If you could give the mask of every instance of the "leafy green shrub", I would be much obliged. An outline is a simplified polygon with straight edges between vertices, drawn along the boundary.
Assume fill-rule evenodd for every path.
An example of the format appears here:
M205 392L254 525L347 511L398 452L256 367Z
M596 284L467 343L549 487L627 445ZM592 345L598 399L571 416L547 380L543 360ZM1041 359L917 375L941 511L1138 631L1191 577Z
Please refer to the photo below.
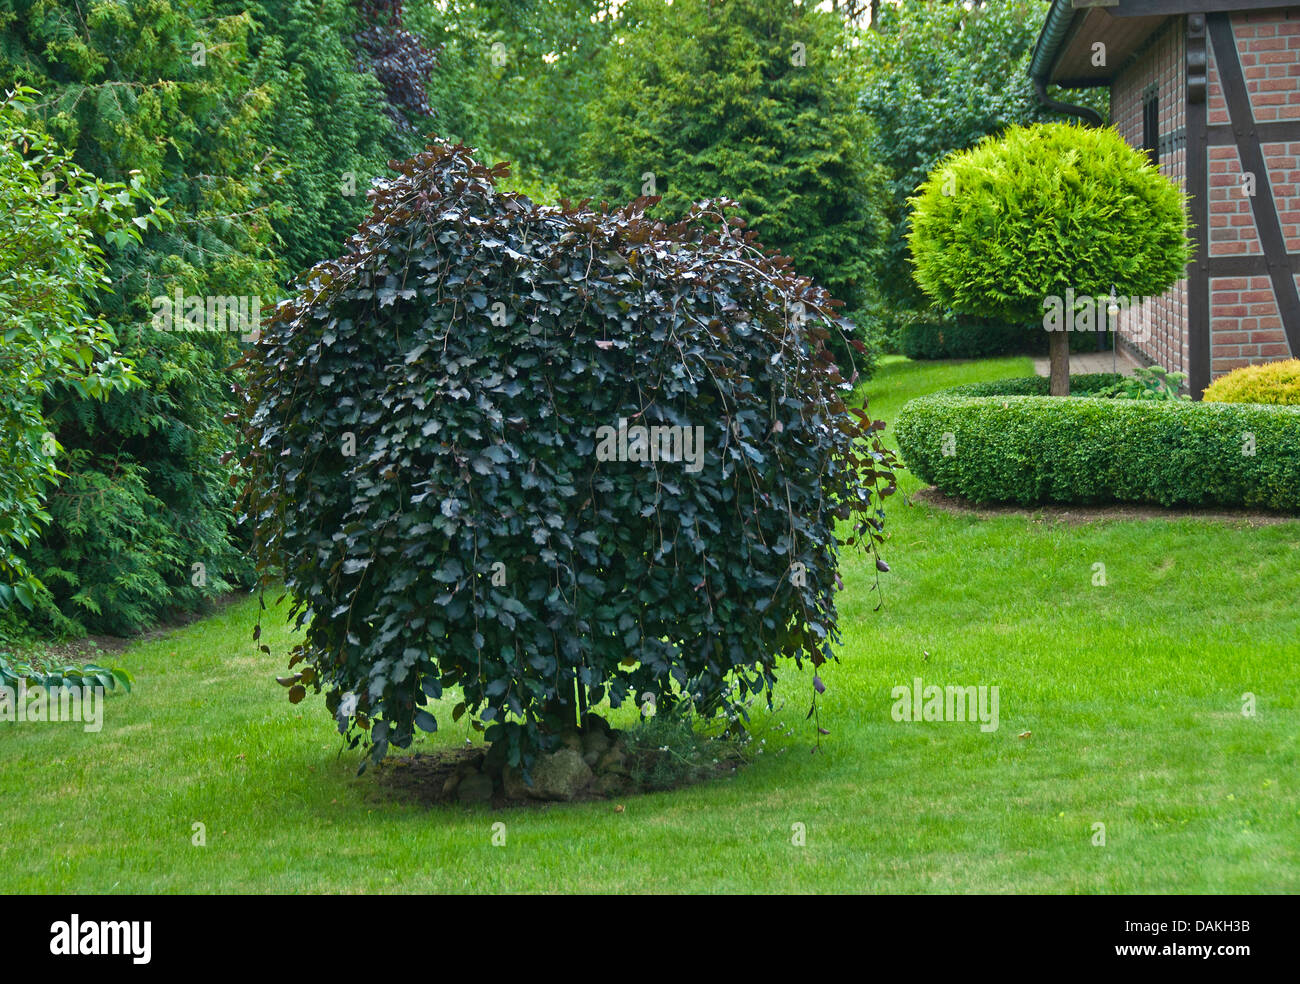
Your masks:
M1078 374L1071 376L1071 395L1100 398L1173 399L1172 393L1176 393L1179 373L1168 373L1158 366L1146 370L1139 368L1132 377L1116 373ZM1035 375L956 386L943 391L944 395L957 396L1050 395L1050 381L1047 377Z
M171 610L197 611L250 576L248 566L229 538L229 521L217 504L231 510L234 496L226 493L216 504L202 496L204 482L221 490L220 447L208 443L206 459L188 445L196 437L174 421L169 430L176 443L169 454L155 455L153 474L124 454L106 471L87 466L92 458L86 449L70 450L59 458L69 474L50 499L51 526L27 554L43 581L28 621L42 634L68 638L84 634L88 627L121 637L137 632ZM214 414L227 408L208 399L177 410L181 421L207 407ZM175 505L198 500L187 524L178 525ZM169 395L161 386L151 395L141 388L141 403L153 402ZM182 470L186 459L202 463L191 476ZM121 433L137 433L128 421L121 421ZM185 380L177 373L177 391ZM144 378L156 382L151 372Z
M22 682L29 688L39 687L52 691L64 688L102 687L106 690L116 690L119 685L126 694L131 691L132 679L130 674L120 667L108 668L91 663L79 664L61 664L53 663L46 665L34 660L16 660L6 653L0 651L0 686L15 688Z
M902 354L912 359L957 359L978 358L1001 355L1025 350L1029 341L1024 325L1009 323L1001 320L959 317L945 321L918 321L906 323L899 330L900 347Z
M1203 397L1204 402L1269 404L1276 405L1300 405L1300 358L1270 362L1239 368L1217 379L1205 391Z
M1097 395L1117 398L1162 401L1190 401L1190 396L1181 392L1181 387L1187 378L1187 373L1171 372L1158 365L1147 367L1137 367L1131 376L1124 376L1110 389Z
M229 368L240 352L233 333L162 331L152 326L154 297L260 297L268 308L280 281L272 226L285 160L258 138L275 97L248 51L253 23L245 6L204 0L88 4L55 0L33 5L6 22L0 52L0 76L26 78L44 94L29 115L68 150L79 167L105 181L132 181L166 199L173 223L148 223L139 236L109 239L105 252L113 292L97 292L89 308L113 329L116 350L133 363L138 386L93 400L70 385L51 385L41 398L45 423L59 447L55 465L68 476L48 498L49 525L18 554L49 590L38 591L32 619L38 631L129 633L174 608L195 609L245 571L232 531L234 494L219 457L234 441L222 418L233 409ZM135 517L146 517L146 527L132 529Z
M947 389L935 395L977 397L1012 395L1023 396L1048 396L1050 391L1050 381L1048 377L1035 375L959 385ZM1076 374L1071 376L1071 391L1073 395L1080 396L1103 397L1123 379L1122 375L1110 373Z
M636 788L654 790L667 789L714 775L719 771L719 765L735 765L745 761L748 742L746 737L734 737L726 733L709 735L707 722L697 722L690 704L684 701L671 712L658 713L641 721L626 732L629 751L629 774Z
M1300 513L1300 408L1095 398L1057 399L1021 394L1027 389L1041 393L1040 382L1003 381L1006 396L989 392L1000 384L959 388L908 402L900 413L896 435L907 468L942 491L980 502L1053 503L1077 504L1123 502L1194 506L1252 507ZM1084 383L1076 376L1073 386L1100 386L1104 375Z
M43 585L22 553L52 520L45 501L63 473L58 464L59 443L44 402L51 392L66 391L85 401L101 400L133 383L132 364L114 351L118 338L93 309L94 295L109 281L101 244L139 242L142 229L158 226L158 214L135 215L136 205L150 199L133 174L128 185L100 181L81 169L29 115L37 92L22 86L0 96L0 304L0 526L0 610L17 600L30 609Z
M860 314L854 317L861 329L868 356L873 360L881 354L902 354L914 360L982 358L1011 354L1042 354L1047 352L1047 334L1039 336L1024 331L1022 326L1011 325L998 319L981 319L930 310L917 311L891 310L885 314L873 313L865 318ZM1070 339L1072 351L1097 351L1097 336L1073 333Z
M1000 139L987 139L973 149L952 155L936 168L914 197L909 240L918 284L935 302L959 312L1020 322L1042 332L1047 298L1157 297L1182 276L1189 256L1183 192L1114 130L1062 124L1010 128ZM1062 326L1049 335L1054 396L1068 393L1069 332Z
M291 656L290 701L327 689L326 705L356 745L368 731L373 759L438 725L425 705L455 686L464 696L454 712L508 745L509 765L525 764L589 704L650 692L666 710L683 687L706 702L720 694L770 694L779 657L825 662L837 637L838 524L874 553L883 531L882 498L893 491L892 458L877 438L882 425L842 401L847 387L825 346L834 309L827 293L761 250L721 205L702 204L685 222L667 227L644 216L645 199L612 213L542 207L493 188L505 165L489 170L442 142L398 166L399 176L372 191L374 210L341 257L304 274L297 295L279 306L245 363L249 376L243 453L255 554L265 579L283 578L306 639ZM640 426L669 429L659 435L654 458Z

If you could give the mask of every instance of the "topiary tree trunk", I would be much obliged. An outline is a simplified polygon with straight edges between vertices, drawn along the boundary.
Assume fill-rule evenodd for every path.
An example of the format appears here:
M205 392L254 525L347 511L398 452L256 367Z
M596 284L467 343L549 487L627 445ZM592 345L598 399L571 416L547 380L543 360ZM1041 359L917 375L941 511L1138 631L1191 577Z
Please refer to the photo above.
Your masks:
M1069 364L1070 345L1068 332L1063 331L1049 332L1050 396L1068 396L1070 391Z

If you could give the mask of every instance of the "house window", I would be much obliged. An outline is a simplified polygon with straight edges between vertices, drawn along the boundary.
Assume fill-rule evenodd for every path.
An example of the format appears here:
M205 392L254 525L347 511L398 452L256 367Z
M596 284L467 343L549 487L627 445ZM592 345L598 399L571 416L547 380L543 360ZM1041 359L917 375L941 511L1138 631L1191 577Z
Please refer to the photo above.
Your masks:
M1153 88L1144 95L1143 106L1143 123L1142 146L1153 164L1159 164L1159 105L1158 94Z

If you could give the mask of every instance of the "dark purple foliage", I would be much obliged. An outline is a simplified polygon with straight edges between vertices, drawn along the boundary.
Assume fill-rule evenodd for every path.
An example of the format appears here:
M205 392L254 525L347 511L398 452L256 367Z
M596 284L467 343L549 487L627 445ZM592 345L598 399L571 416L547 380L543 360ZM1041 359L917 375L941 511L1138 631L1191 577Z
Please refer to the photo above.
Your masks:
M429 103L426 82L437 66L437 52L424 47L420 38L402 28L402 0L359 0L357 6L363 28L354 35L361 70L370 70L384 88L388 104L386 112L404 133L414 130L410 117L431 118L436 114Z

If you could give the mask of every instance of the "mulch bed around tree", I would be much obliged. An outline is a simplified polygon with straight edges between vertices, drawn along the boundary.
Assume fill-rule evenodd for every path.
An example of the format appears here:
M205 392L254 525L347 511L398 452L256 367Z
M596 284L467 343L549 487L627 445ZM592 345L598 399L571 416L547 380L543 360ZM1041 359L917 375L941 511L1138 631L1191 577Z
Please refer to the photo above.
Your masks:
M735 774L744 760L738 755L722 753L720 759L690 767L669 781L651 779L659 750L625 748L616 772L597 767L590 782L569 796L540 798L523 793L520 779L502 781L500 774L492 778L492 795L486 796L486 781L493 769L485 766L485 749L481 746L465 746L403 756L390 756L381 763L378 772L380 786L401 798L411 799L430 807L457 804L481 807L547 807L566 802L616 801L649 792L665 791ZM466 798L461 788L471 779L481 784L478 794Z

